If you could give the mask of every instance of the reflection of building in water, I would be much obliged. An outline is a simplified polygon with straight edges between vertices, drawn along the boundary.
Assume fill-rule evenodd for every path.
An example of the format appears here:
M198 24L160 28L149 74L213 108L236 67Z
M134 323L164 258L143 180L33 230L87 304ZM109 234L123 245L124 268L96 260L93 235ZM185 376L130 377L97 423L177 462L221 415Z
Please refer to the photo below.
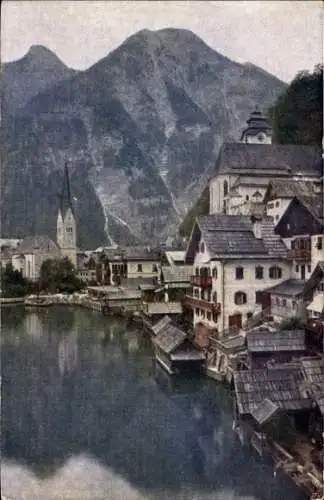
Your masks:
M40 315L35 312L31 312L25 316L24 321L24 325L26 333L31 336L36 338L40 338L42 334L43 330L43 326Z
M74 325L74 327L69 334L65 334L63 338L60 341L58 347L58 361L59 369L61 374L68 374L74 372L76 368L78 360L78 346L77 342L78 338L78 327Z

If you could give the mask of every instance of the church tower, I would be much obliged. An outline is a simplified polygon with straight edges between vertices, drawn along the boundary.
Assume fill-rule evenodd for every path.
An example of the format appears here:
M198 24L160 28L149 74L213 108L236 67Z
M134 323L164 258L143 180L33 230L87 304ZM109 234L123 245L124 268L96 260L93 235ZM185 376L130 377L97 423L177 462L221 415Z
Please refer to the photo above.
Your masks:
M247 122L247 127L243 130L240 141L244 143L251 144L272 144L272 129L268 124L265 117L262 114L260 110L256 107L255 111L252 112Z
M62 190L60 197L60 206L57 219L57 243L63 255L69 258L75 267L76 265L76 222L71 197L69 175L67 163L65 163L64 172L64 176Z

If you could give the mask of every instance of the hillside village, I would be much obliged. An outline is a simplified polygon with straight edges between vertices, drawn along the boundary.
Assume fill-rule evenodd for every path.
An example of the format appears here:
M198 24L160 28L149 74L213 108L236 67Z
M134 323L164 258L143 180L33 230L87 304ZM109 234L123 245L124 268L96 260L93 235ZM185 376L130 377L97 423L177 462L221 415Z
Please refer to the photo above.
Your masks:
M62 181L61 204L57 218L57 238L55 243L46 235L28 236L22 240L1 240L1 266L9 263L27 279L37 283L43 263L49 259L69 258L86 290L73 302L106 313L130 314L152 332L157 359L169 373L175 373L186 362L206 363L206 374L217 380L231 382L236 398L234 426L243 442L249 440L261 455L267 446L279 465L294 477L297 483L308 491L318 491L321 486L320 471L322 466L319 449L322 445L323 393L324 360L323 353L324 307L324 239L322 150L316 146L282 145L272 144L272 132L260 110L255 108L248 119L246 127L237 141L223 144L217 160L216 174L209 182L209 214L196 217L190 236L181 248L169 248L164 243L157 247L101 247L95 250L79 251L76 244L77 229L67 163ZM278 415L283 419L293 419L296 445L287 450L282 439L280 445L269 438L268 424L274 422ZM298 442L308 443L302 452L298 447ZM302 421L309 423L301 432ZM299 465L300 460L311 469Z

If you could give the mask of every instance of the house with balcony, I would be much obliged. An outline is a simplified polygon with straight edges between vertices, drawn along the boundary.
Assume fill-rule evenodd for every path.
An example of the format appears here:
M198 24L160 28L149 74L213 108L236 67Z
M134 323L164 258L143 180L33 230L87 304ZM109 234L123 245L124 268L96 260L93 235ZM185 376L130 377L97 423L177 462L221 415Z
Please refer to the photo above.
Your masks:
M311 198L304 198L296 197L292 199L275 227L275 233L279 235L285 243L289 251L289 256L292 262L292 277L296 279L307 280L311 275L318 261L324 260L324 238L323 234L324 230L323 215L323 199L321 195L317 195Z
M272 221L266 218L262 219L239 215L216 214L197 218L190 238L186 254L186 264L193 265L192 288L192 293L185 298L185 305L193 309L193 321L194 327L202 326L207 329L217 331L220 336L227 329L240 330L250 317L261 312L262 306L259 299L261 291L277 284L290 278L290 264L287 258L287 249L279 236L274 233L274 227Z

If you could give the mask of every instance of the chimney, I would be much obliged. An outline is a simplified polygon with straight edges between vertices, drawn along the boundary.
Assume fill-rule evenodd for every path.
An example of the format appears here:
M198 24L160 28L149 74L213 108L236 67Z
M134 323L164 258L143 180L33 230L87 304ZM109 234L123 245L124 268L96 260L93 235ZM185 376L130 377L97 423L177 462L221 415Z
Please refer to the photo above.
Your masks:
M251 215L252 228L254 235L256 239L262 239L262 217L259 216L259 217L253 215L252 217Z

